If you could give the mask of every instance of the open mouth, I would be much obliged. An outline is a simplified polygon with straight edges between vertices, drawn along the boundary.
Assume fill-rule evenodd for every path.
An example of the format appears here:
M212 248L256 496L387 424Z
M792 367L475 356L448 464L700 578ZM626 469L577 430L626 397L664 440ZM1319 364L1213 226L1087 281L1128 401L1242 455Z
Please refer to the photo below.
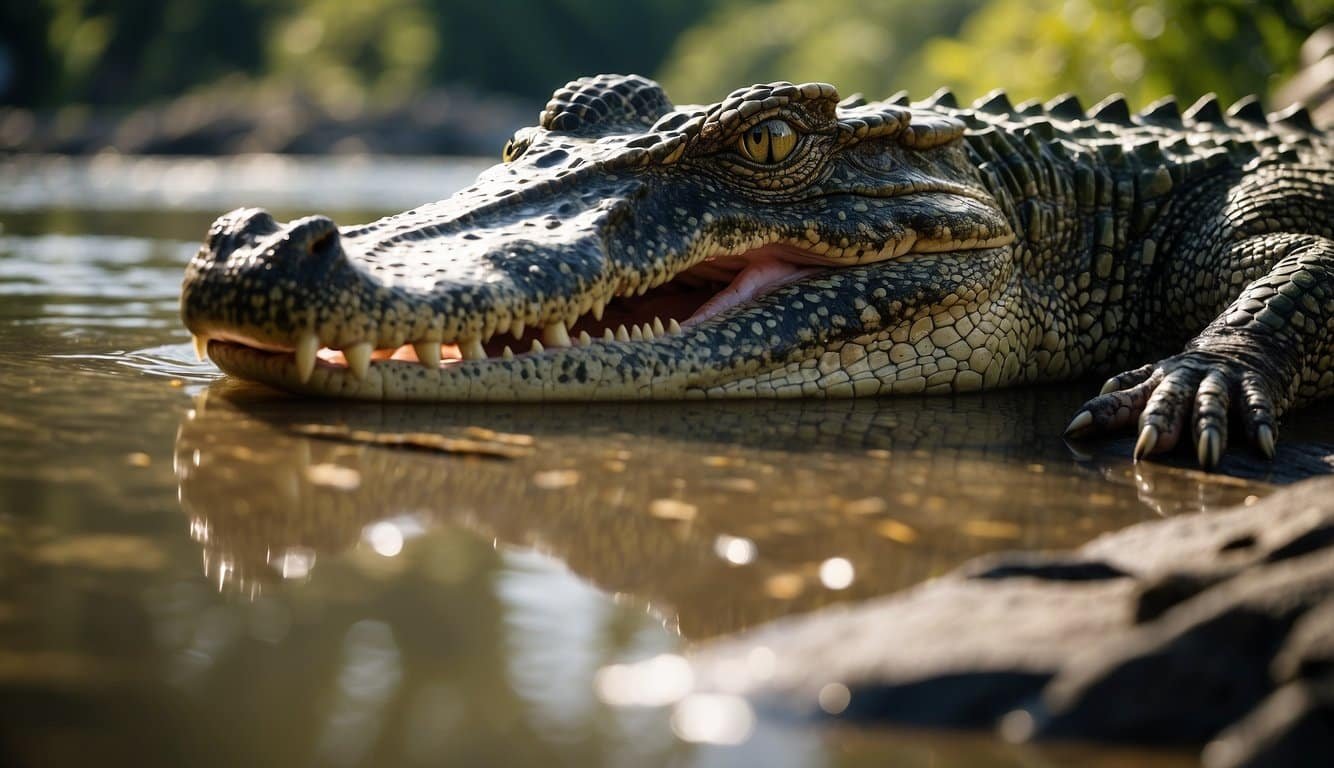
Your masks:
M372 366L402 364L444 369L469 361L508 360L575 348L611 343L649 343L681 335L733 309L745 305L782 286L828 269L828 265L812 266L812 257L790 246L769 245L740 254L709 257L654 288L625 290L570 321L556 321L539 328L517 320L482 338L451 340L425 338L390 348L377 348L368 341L337 349L323 346L314 333L304 335L295 347L259 343L237 332L218 331L195 337L196 349L202 359L210 343L227 345L234 350L290 358L300 382L307 382L317 368L344 371L362 380Z

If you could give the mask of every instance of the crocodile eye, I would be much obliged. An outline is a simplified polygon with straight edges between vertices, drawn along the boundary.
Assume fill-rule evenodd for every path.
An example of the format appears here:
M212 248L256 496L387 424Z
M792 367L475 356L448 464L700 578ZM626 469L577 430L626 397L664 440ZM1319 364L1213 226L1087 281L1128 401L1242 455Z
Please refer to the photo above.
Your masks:
M780 119L771 119L752 127L743 134L738 143L738 147L742 155L755 162L769 164L781 162L789 156L797 144L797 134L790 124Z
M521 139L513 137L506 141L502 150L502 162L507 163L511 162L521 156L528 147L530 141L527 139Z

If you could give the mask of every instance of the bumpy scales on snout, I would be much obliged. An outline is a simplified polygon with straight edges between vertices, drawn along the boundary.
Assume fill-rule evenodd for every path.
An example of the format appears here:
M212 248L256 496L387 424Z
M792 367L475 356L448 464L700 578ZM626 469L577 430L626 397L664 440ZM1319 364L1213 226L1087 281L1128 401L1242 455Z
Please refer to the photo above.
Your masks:
M1070 434L1089 435L1139 422L1138 456L1170 449L1188 435L1205 465L1218 461L1232 425L1270 456L1281 412L1334 391L1334 151L1302 109L1266 117L1253 99L1224 111L1211 96L1183 112L1168 98L1135 115L1118 96L1086 112L1073 97L1014 106L999 92L963 109L943 90L927 101L840 99L831 85L778 83L741 88L716 105L673 107L657 84L639 76L603 76L574 81L555 93L535 127L522 129L505 145L502 162L450 199L348 229L318 215L282 224L261 210L240 209L220 218L186 272L181 313L201 349L230 374L301 393L386 400L481 401L877 396L891 393L960 392L1122 371L1074 417Z

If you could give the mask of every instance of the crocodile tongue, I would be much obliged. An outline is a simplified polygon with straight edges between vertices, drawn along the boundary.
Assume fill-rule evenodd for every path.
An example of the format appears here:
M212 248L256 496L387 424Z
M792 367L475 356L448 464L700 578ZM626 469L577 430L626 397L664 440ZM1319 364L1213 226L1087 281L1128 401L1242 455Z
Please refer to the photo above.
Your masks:
M783 285L811 274L821 271L824 267L804 266L790 262L791 254L789 249L764 247L746 255L746 264L732 279L729 285L700 306L682 325L689 326L701 322L739 305L753 300Z

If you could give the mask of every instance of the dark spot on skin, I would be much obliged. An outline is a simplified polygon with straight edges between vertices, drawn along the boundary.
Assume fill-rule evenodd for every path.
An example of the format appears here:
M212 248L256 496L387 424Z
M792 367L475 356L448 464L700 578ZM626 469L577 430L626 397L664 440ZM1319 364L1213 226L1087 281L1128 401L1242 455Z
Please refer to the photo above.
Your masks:
M544 168L548 168L561 163L565 161L569 156L567 152L561 149L555 149L544 154L535 160L534 164L539 167Z

